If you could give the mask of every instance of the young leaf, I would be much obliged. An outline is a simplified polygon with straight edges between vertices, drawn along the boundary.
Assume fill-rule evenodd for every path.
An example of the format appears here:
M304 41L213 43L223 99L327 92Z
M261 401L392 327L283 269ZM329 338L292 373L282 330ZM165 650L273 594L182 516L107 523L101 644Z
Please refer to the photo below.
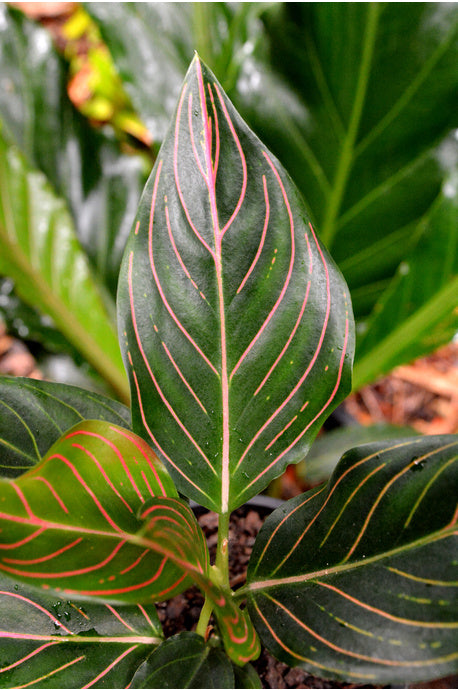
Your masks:
M114 328L104 304L98 284L90 270L87 259L77 240L72 220L62 199L55 195L42 173L31 167L15 147L8 145L0 124L0 273L12 277L22 299L49 315L65 336L106 379L122 398L128 399L127 385Z
M0 377L0 446L1 450L0 475L6 477L15 477L38 463L58 438L68 429L84 419L97 419L106 421L130 429L130 410L116 401L73 386L18 377Z
M168 639L159 646L138 669L129 688L234 688L234 672L228 659L219 649L211 646L200 636L193 632L182 632Z
M141 200L138 216L123 259L118 296L120 341L131 382L134 430L152 441L169 468L180 491L209 508L226 514L259 492L290 463L302 459L322 423L348 390L353 349L353 324L346 284L308 222L302 201L283 168L241 120L214 77L196 55L187 74L173 121Z
M458 621L456 586L456 514L458 442L456 436L438 436L366 445L347 452L338 465L328 485L291 500L268 518L255 544L248 572L249 609L262 640L276 656L291 665L300 665L325 677L342 678L361 683L412 682L453 673L457 669L456 632Z
M190 576L214 606L214 611L227 655L236 665L243 665L259 656L260 650L259 640L247 612L240 610L233 600L232 593L214 582L211 578L209 567L209 558L205 538L189 507L177 500L151 499L140 515L146 521L142 531L155 548L172 560Z
M149 650L161 643L163 635L154 605L136 605L120 607L91 603L82 604L60 599L18 585L0 576L0 618L1 622L0 641L0 687L22 687L27 686L52 688L101 687L126 687L139 664Z
M162 554L152 550L153 542L135 536L144 524L136 514L153 496L176 496L176 490L166 471L149 446L133 433L105 422L85 421L68 431L50 450L41 463L13 481L0 480L0 570L9 576L46 590L51 589L66 597L83 597L135 603L161 599L183 589L187 584L185 574ZM195 532L191 531L187 538L195 543Z

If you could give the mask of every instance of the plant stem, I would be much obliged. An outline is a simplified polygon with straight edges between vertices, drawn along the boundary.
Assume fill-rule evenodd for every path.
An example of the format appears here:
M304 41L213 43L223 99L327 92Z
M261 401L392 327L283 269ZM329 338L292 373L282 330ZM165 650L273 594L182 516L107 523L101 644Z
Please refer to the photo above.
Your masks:
M206 596L205 601L200 614L199 620L196 627L196 633L205 638L208 624L213 608L213 604L211 600Z
M229 589L229 526L230 512L220 514L218 526L218 540L215 565L219 572L221 577L221 585Z

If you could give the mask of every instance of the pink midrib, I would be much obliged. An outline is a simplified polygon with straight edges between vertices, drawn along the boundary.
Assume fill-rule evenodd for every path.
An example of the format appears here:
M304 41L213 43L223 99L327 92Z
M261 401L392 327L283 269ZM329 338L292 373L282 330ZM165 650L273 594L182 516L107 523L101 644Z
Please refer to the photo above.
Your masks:
M197 73L203 120L205 143L205 154L207 173L207 182L214 233L215 249L214 257L217 282L220 322L221 356L222 417L223 429L222 451L221 502L221 513L227 513L229 500L229 385L227 365L227 353L226 330L223 288L221 255L222 233L220 229L216 199L215 178L216 172L213 168L211 156L211 133L208 115L203 77L200 63L197 59Z

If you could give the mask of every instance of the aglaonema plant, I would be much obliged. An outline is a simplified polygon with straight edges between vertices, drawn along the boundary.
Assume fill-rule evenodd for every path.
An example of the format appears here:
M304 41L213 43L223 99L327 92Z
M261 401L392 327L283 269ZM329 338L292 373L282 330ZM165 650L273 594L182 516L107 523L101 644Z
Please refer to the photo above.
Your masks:
M350 390L354 335L347 285L309 222L301 198L284 169L242 121L212 73L196 55L185 78L175 115L141 200L120 273L118 296L119 337L132 395L132 420L124 406L83 390L57 384L3 378L0 384L0 437L3 451L0 487L0 686L10 687L261 687L251 662L259 656L261 642L281 660L319 675L361 684L407 682L450 674L457 668L456 634L456 465L458 442L455 436L403 439L359 447L345 454L328 483L281 505L266 521L254 546L244 587L230 590L229 514L263 490L289 464L302 459L327 416ZM154 605L195 584L206 598L196 628L165 640ZM216 558L211 562L206 541L187 499L192 499L219 516Z

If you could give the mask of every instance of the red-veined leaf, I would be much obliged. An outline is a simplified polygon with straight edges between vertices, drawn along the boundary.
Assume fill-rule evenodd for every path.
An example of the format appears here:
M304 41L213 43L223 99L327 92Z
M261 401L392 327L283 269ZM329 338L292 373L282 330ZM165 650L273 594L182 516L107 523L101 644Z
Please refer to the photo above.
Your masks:
M146 521L142 532L156 545L154 546L185 570L213 604L216 617L227 654L236 664L243 665L259 656L260 650L259 640L247 612L238 608L232 597L232 592L216 584L211 578L207 549L203 533L194 519L194 530L192 526L193 515L188 506L176 499L169 499L166 503L163 499L151 500L141 513L141 517ZM184 529L181 520L185 520L190 529ZM189 535L192 529L194 534Z
M456 519L458 440L456 436L436 436L365 445L347 452L338 465L329 484L291 500L268 518L255 544L248 574L249 609L263 642L279 658L291 665L300 665L323 676L343 678L360 683L412 682L447 675L457 671L456 635L458 624Z
M151 542L135 536L144 525L137 512L151 497L177 495L168 473L149 446L132 432L102 421L85 421L67 431L37 466L13 481L0 480L0 572L46 590L53 589L65 597L89 597L135 603L166 598L186 586L185 572L169 562L167 557L153 550Z
M55 688L126 687L142 659L161 642L163 635L154 605L135 605L119 607L86 602L82 604L66 600L61 600L14 583L0 575L0 688L36 687Z
M349 388L353 343L353 323L346 285L308 221L302 200L283 168L242 121L215 78L196 56L187 74L172 125L146 187L121 270L118 304L120 339L132 389L134 429L152 442L169 468L180 491L218 512L227 513L260 491L290 463L302 459L321 424Z

